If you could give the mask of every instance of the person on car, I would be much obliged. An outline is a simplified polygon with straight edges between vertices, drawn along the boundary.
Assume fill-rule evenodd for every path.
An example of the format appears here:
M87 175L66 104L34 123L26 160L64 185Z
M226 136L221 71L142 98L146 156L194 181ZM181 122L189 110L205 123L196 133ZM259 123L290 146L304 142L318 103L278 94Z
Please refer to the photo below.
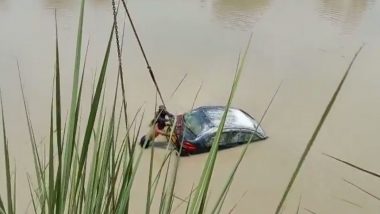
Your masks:
M165 106L164 105L160 105L156 113L154 118L151 122L151 125L155 124L155 131L159 134L167 136L165 135L167 135L165 131L166 126L167 126L174 117L175 116L167 111Z
M160 135L165 136L169 136L166 129L169 124L170 126L170 121L174 118L174 114L169 113L164 105L160 105L157 111L156 111L154 119L151 121L149 131L146 136L149 138L147 139L143 137L140 142L140 143L142 147L144 145L146 140L147 140L146 146L144 147L148 147L150 142L153 142L157 136L158 137Z

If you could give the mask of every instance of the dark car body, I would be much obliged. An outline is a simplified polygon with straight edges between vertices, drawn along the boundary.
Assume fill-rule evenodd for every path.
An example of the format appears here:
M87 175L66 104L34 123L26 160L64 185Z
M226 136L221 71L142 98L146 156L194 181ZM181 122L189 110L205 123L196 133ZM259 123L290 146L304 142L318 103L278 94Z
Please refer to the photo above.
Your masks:
M177 136L177 148L181 148L181 142L182 144L182 153L189 154L198 153L208 151L211 147L215 137L225 109L223 106L202 106L191 111L177 116L175 132ZM251 142L256 141L263 140L267 138L266 134L255 119L247 113L242 110L234 108L229 108L224 128L219 141L219 148L227 148L246 143L251 139Z

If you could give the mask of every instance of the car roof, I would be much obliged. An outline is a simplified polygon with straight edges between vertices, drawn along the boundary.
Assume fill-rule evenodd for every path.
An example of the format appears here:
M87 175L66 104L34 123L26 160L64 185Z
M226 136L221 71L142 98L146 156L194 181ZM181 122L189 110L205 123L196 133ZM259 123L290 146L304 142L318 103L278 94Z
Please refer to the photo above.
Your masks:
M258 125L254 118L245 112L239 109L235 108L230 108L228 113L224 127L224 129L242 129L255 130L257 125ZM194 111L202 111L208 120L210 127L218 127L221 121L225 108L224 106L203 106L193 110ZM259 127L257 131L262 132L261 128Z

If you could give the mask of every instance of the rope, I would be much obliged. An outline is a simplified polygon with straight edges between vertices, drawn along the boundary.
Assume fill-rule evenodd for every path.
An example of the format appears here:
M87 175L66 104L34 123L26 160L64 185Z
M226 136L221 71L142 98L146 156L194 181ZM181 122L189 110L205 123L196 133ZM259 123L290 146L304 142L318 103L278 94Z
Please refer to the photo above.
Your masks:
M125 0L121 0L123 4L123 6L125 10L132 28L137 41L143 56L146 63L147 68L149 72L151 78L154 84L159 95L161 101L164 106L166 106L160 90L159 88L155 77L151 66L150 65L144 50L140 39L138 35L135 27L131 16L125 2Z

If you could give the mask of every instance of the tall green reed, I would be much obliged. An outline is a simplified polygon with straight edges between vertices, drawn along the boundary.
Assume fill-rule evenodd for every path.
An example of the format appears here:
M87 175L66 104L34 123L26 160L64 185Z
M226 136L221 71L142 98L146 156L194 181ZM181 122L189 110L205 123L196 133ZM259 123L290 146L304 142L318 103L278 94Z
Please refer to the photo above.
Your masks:
M207 197L207 195L215 164L217 155L218 153L219 141L224 128L225 120L226 122L227 115L237 88L240 77L244 67L244 63L249 49L252 37L251 36L240 63L236 73L230 93L226 106L226 108L224 112L220 123L213 143L212 144L211 149L203 169L201 177L197 186L197 189L195 193L190 206L189 213L205 213L205 204Z
M4 156L5 170L6 186L7 202L7 206L5 206L1 196L0 194L0 213L7 213L12 214L16 212L16 201L14 197L15 195L16 187L15 189L16 181L16 175L14 178L14 188L12 189L11 173L10 170L9 151L8 140L6 132L5 119L3 100L2 98L1 89L0 92L0 100L1 114L2 122L1 120L2 128L3 139ZM13 195L12 197L12 193L13 191Z

